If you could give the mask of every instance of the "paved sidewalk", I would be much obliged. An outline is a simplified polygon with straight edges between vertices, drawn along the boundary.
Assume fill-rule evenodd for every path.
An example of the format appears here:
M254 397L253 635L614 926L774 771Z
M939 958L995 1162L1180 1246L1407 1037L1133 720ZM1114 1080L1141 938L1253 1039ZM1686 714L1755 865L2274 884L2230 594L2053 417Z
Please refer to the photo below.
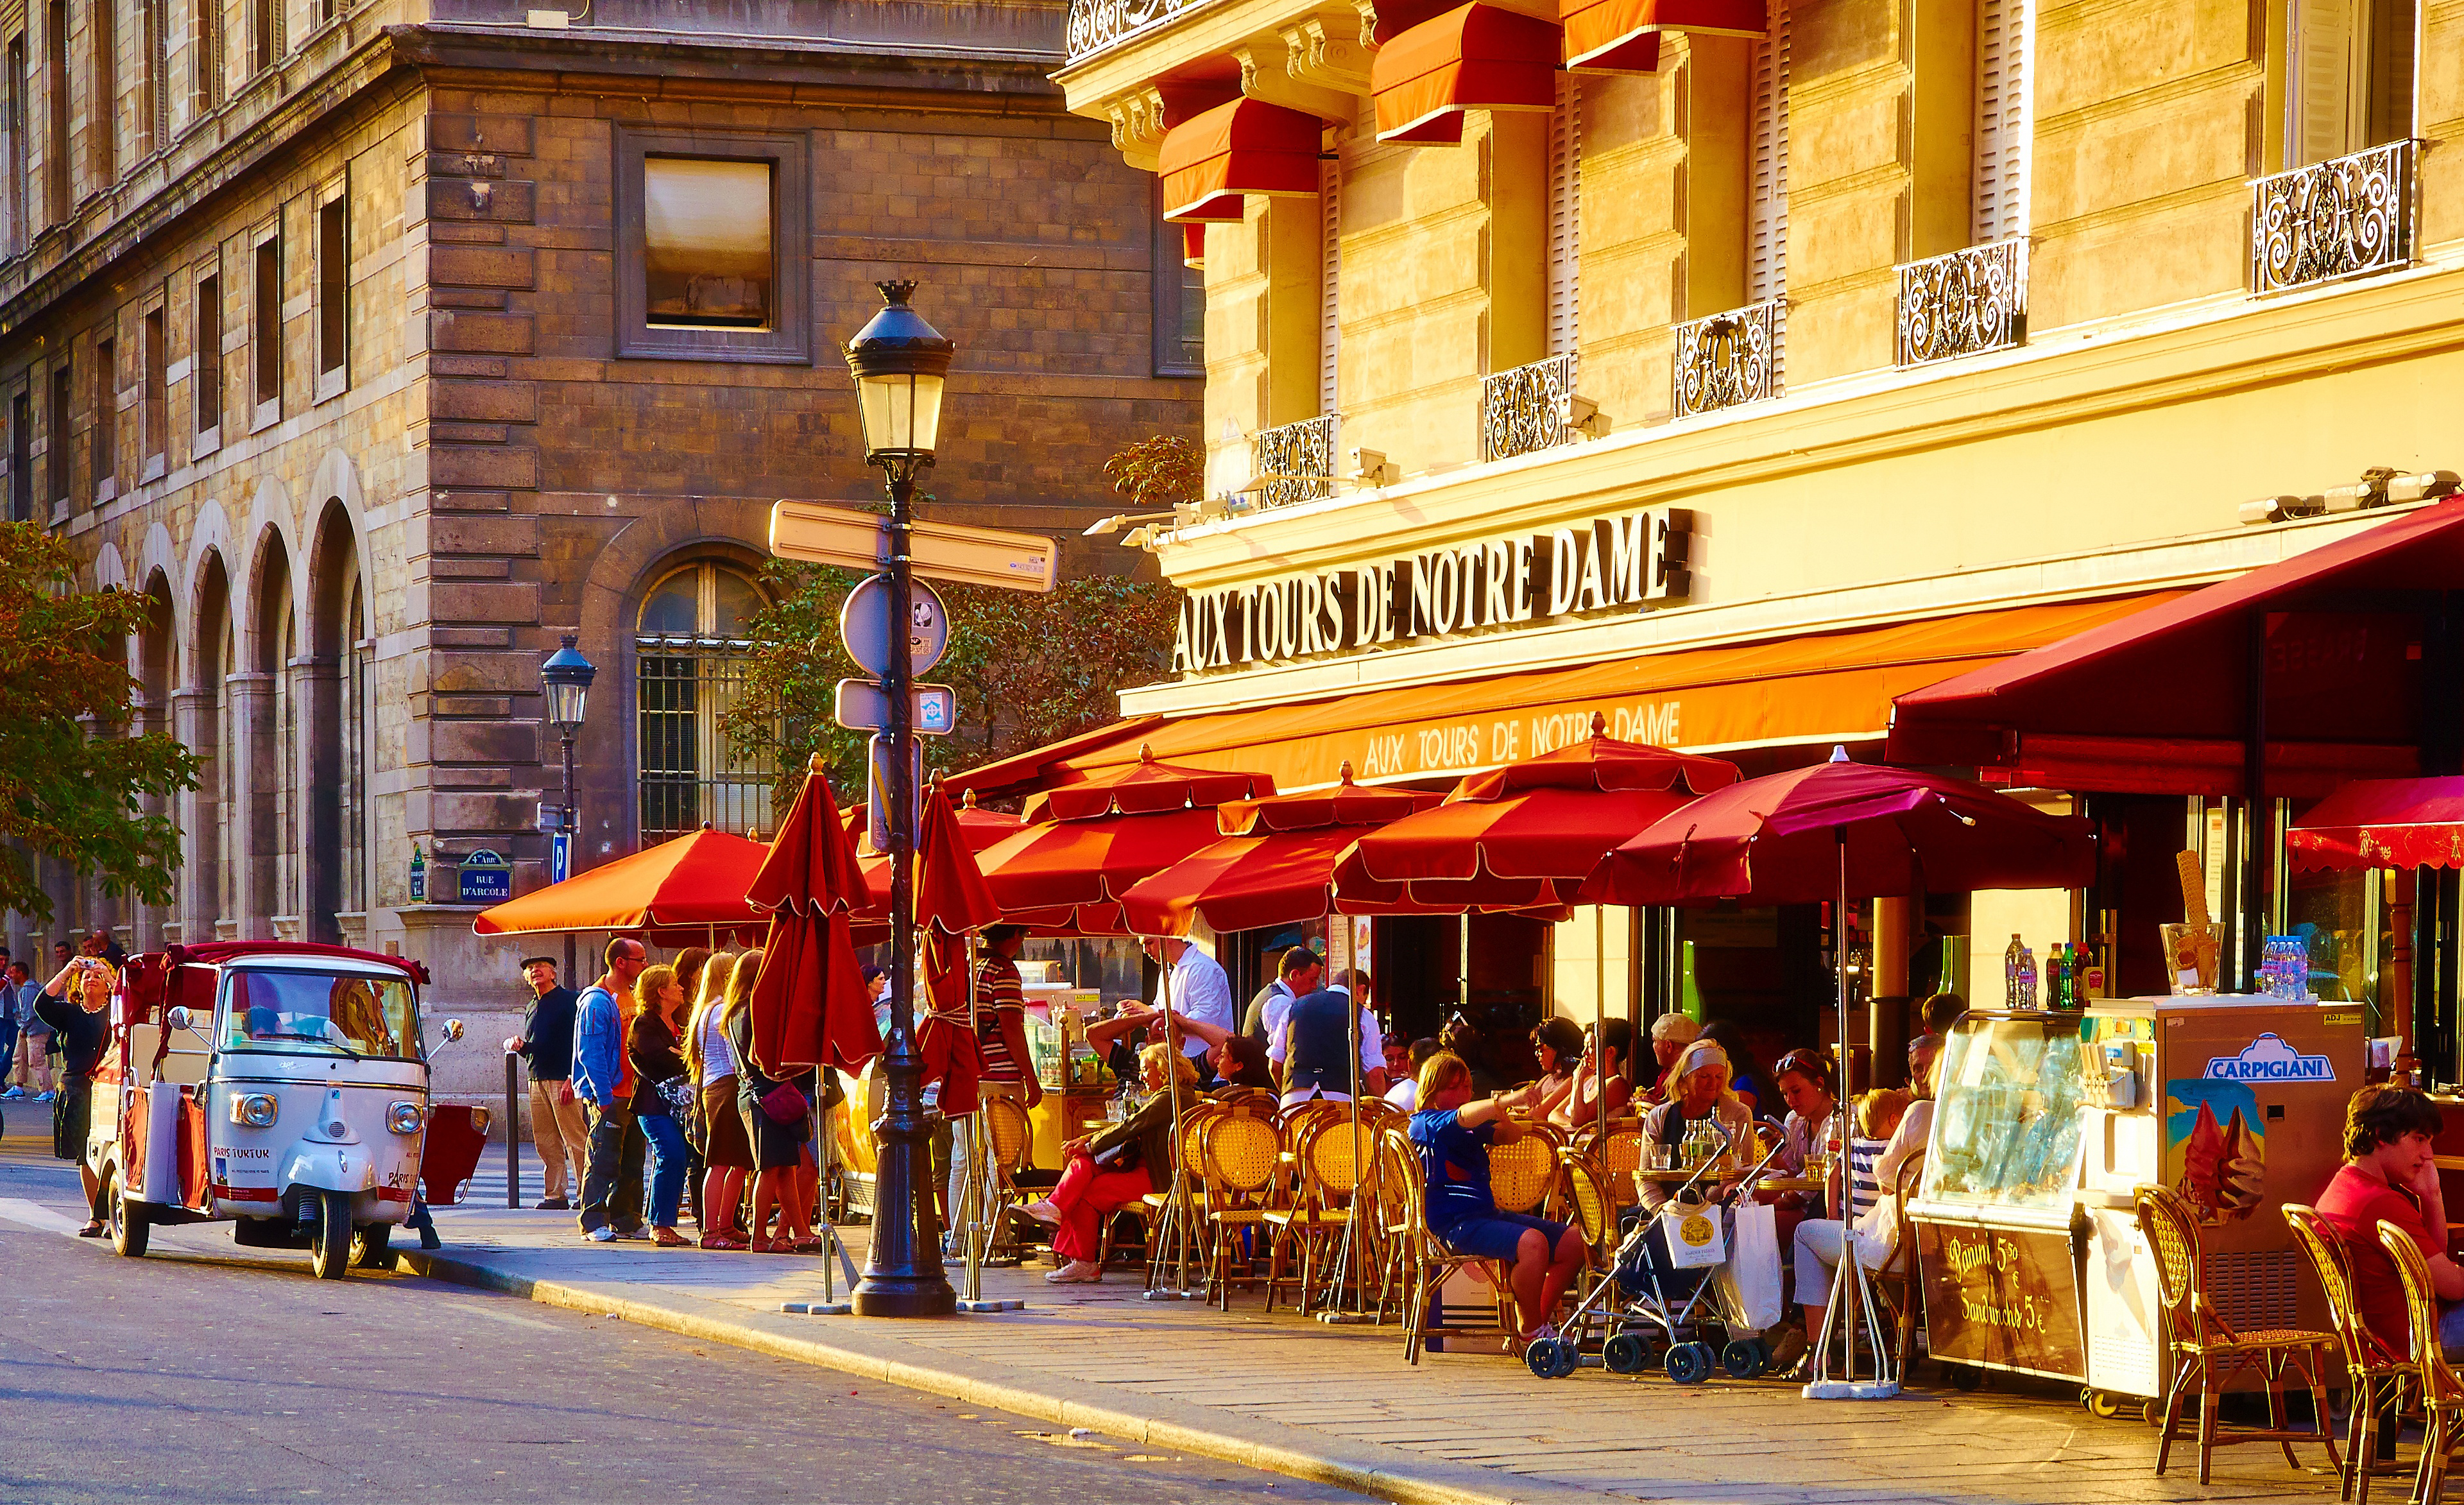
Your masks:
M927 1322L781 1315L781 1303L819 1298L824 1279L819 1258L677 1250L580 1241L569 1215L504 1209L500 1165L484 1200L437 1212L446 1248L417 1261L429 1273L752 1347L1133 1440L1232 1459L1402 1500L1520 1501L1627 1498L1745 1505L1800 1502L1999 1501L2072 1505L2167 1500L2331 1500L2334 1478L2292 1472L2272 1446L2220 1450L2211 1488L2197 1486L2195 1449L2177 1444L2172 1472L2153 1478L2154 1433L2137 1420L2094 1421L2060 1388L2025 1382L1971 1395L1917 1390L1890 1403L1810 1403L1774 1381L1678 1387L1661 1377L1620 1378L1593 1369L1549 1383L1490 1350L1433 1355L1409 1367L1395 1327L1332 1327L1282 1313L1265 1317L1254 1295L1236 1295L1231 1314L1195 1303L1146 1303L1136 1274L1116 1272L1100 1287L1047 1287L1038 1270L986 1272L985 1295L1025 1297L1026 1311ZM864 1229L847 1230L860 1266ZM2324 1465L2316 1447L2301 1450L2305 1465Z

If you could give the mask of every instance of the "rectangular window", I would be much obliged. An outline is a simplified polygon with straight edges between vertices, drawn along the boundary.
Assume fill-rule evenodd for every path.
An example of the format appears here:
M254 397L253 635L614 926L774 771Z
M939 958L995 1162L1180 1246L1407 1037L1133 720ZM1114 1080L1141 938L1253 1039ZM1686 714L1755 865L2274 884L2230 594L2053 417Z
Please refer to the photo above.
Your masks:
M1183 226L1161 220L1162 195L1158 179L1154 199L1156 216L1151 273L1152 291L1153 367L1156 376L1194 377L1204 375L1204 224Z
M20 389L12 396L11 426L11 514L12 520L23 522L33 520L33 490L32 441L33 412L31 395Z
M2414 129L2416 8L2410 0L2291 0L2288 20L2290 42L2286 167L2306 166L2410 137Z
M339 196L319 208L318 222L318 397L320 401L347 386L349 258L346 196Z
M73 367L64 358L52 371L46 438L49 500L56 507L65 507L71 497L71 415Z
M225 59L221 0L193 0L191 32L190 92L191 120L209 113L219 104L223 86Z
M159 476L166 467L167 457L166 309L158 306L145 315L143 324L144 350L143 397L142 412L142 452L144 457L140 479L144 480Z
M196 288L194 318L194 345L191 362L191 376L194 431L201 436L218 432L222 407L223 341L221 293L218 276L200 277Z
M93 423L91 430L91 471L96 501L108 499L117 477L118 380L115 342L101 339L95 345L95 376L96 384Z
M251 72L253 76L272 67L279 58L282 47L280 0L249 0L250 8Z
M805 137L789 134L713 134L620 130L617 143L617 200L620 355L803 363L810 354L804 263L810 253L806 212Z
M251 353L256 425L278 419L281 389L281 263L279 235L259 243L254 250Z
M2028 166L2033 59L2033 9L2028 0L1981 0L1977 18L1976 65L1977 79L1972 243L1981 244L2026 233L2028 222Z
M143 155L149 156L161 150L167 142L167 76L166 0L141 0L143 88L139 113L139 128L142 134Z
M120 0L94 0L90 10L90 42L93 65L88 125L93 175L98 186L108 186L118 181L118 88L117 11Z
M70 94L68 57L68 13L66 0L52 0L46 11L46 51L47 139L45 143L47 208L48 223L66 223L73 210L70 158Z
M7 68L8 194L7 246L11 255L22 254L29 240L27 180L28 144L26 140L28 77L25 37L22 33L10 39L7 51Z

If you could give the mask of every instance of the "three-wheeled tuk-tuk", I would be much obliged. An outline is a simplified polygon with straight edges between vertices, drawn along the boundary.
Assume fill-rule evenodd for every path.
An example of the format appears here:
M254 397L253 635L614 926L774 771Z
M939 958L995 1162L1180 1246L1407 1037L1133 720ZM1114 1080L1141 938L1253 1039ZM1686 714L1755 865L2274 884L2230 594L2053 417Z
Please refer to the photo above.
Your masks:
M112 1004L112 1038L95 1078L86 1150L114 1248L130 1258L144 1254L151 1227L232 1219L236 1242L253 1247L307 1247L319 1278L340 1278L352 1267L391 1267L390 1230L411 1214L429 1111L429 1070L418 1006L427 969L415 961L334 946L280 941L232 941L169 948L129 959ZM459 1039L460 1021L447 1020L442 1039Z

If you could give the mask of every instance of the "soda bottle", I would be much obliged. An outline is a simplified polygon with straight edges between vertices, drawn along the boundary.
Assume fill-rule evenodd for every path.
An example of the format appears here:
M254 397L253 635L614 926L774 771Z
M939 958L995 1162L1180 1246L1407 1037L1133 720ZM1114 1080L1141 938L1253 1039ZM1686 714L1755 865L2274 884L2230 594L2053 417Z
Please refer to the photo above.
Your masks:
M2064 943L2057 941L2050 947L2045 963L2044 996L2046 1007L2052 1009L2066 1009L2070 1007L2070 964Z

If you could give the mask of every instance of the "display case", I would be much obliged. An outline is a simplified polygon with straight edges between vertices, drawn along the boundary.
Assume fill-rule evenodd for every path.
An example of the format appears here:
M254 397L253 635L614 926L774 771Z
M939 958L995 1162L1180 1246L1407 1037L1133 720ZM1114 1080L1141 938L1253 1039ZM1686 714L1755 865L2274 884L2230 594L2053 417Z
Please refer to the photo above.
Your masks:
M2078 1380L2085 1370L2072 1228L2088 1092L2080 1015L2042 1011L1975 1010L1953 1028L1939 1064L1934 1116L1919 1194L1909 1210L1918 1237L1929 1352L1953 1362Z

